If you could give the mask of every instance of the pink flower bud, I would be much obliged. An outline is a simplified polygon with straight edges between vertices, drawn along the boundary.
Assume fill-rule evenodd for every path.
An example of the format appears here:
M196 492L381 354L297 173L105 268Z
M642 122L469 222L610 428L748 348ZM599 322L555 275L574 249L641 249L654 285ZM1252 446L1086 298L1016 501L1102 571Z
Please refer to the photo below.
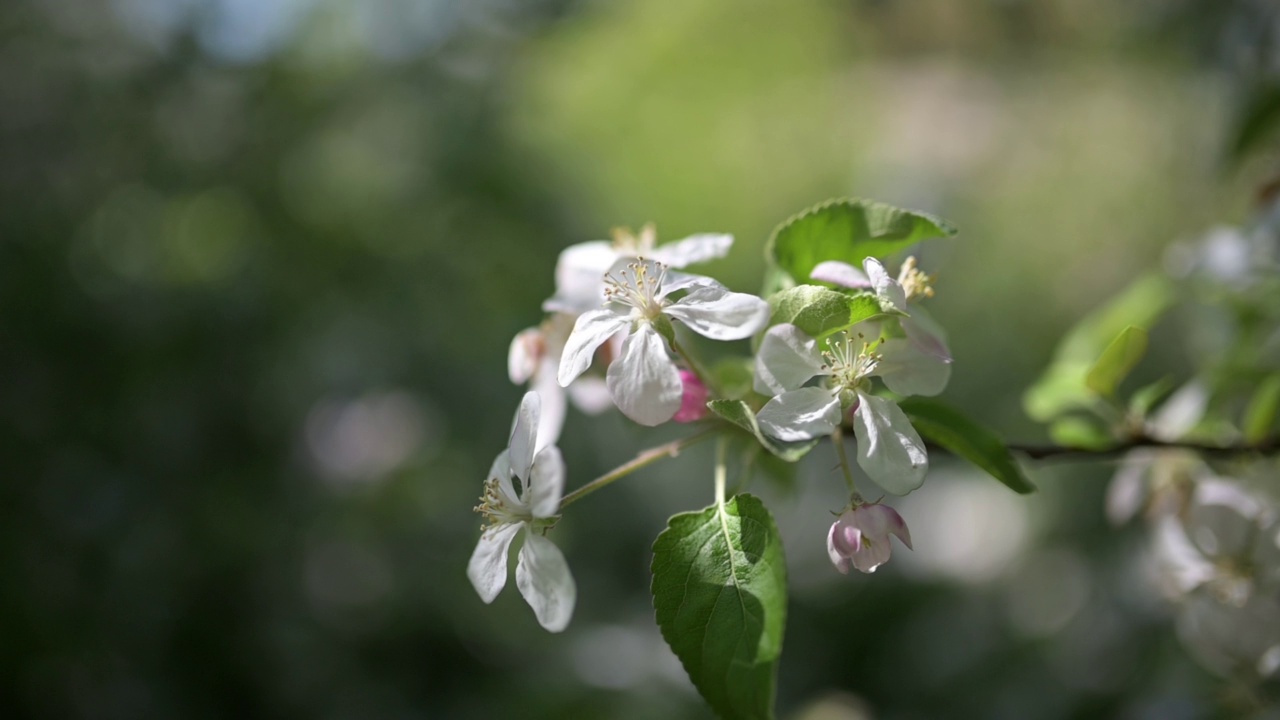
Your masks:
M685 423L693 422L704 418L708 411L706 405L709 395L708 390L696 374L689 370L680 369L680 376L683 386L683 392L680 408L673 417L674 422Z
M851 566L865 573L871 573L890 559L891 548L889 536L895 534L905 546L911 549L910 534L905 522L893 508L877 503L858 506L844 512L830 528L827 540L829 557L839 572L847 574Z

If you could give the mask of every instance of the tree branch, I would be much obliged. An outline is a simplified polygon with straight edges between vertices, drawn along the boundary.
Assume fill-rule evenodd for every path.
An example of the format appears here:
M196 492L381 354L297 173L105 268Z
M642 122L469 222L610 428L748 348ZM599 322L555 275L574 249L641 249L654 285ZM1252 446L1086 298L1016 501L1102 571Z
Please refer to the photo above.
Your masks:
M1167 442L1147 437L1140 437L1105 448L1092 449L1052 445L1023 445L1011 444L1007 446L1010 451L1034 460L1053 458L1080 460L1102 459L1122 455L1132 450L1142 448L1165 449L1181 449L1197 452L1207 456L1222 457L1242 455L1272 455L1280 453L1280 436L1274 436L1258 443L1250 444L1216 445L1184 441Z

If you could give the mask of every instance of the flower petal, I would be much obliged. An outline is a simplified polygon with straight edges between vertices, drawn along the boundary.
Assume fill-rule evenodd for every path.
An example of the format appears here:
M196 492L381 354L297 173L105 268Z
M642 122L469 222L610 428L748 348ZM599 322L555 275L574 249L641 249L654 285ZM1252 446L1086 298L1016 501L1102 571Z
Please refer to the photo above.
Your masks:
M799 388L810 379L823 373L823 360L815 340L794 325L786 323L771 327L764 335L756 357L754 385L755 391L763 395L771 396Z
M527 481L533 460L541 406L541 399L536 392L530 391L525 394L515 415L509 445L510 456L509 460L512 471L523 481Z
M841 574L847 574L852 566L847 554L849 542L848 531L838 520L830 527L827 538L827 549L830 561ZM854 533L858 533L858 542L860 542L860 533L853 528Z
M868 288L872 287L871 281L863 271L847 263L839 261L824 261L815 266L811 272L810 279L825 282L849 288Z
M650 257L671 267L682 268L689 265L723 257L727 255L733 243L733 236L728 234L698 234L659 246L651 252Z
M491 480L495 478L498 482L498 488L503 496L498 500L502 505L512 507L521 506L520 500L511 481L512 471L509 458L510 450L504 450L495 458L487 477Z
M771 311L768 303L759 297L745 293L732 292L722 287L702 287L692 291L679 300L664 309L664 314L680 320L694 331L706 337L717 340L739 340L750 336L767 326Z
M889 275L882 264L876 259L868 256L864 261L864 269L871 283L883 311L906 311L907 301L905 291L897 281Z
M928 466L927 453L924 444L904 413L894 401L858 392L859 406L854 416L854 429L857 440L859 464L875 483L893 494L904 495L919 487L923 482Z
M467 575L482 600L486 603L491 603L504 587L507 579L507 561L510 544L523 523L511 523L494 526L484 530L478 542L468 565Z
M756 420L763 433L783 441L802 441L831 434L841 422L840 400L825 388L809 387L785 392L770 400L758 413Z
M694 290L706 288L718 288L727 292L727 288L712 278L700 275L668 270L663 277L662 285L656 293L656 297L663 298L675 292L682 290Z
M576 600L576 586L563 554L555 544L545 537L528 532L519 555L516 576L517 586L521 594L533 610L540 625L550 632L560 632L566 628L572 616Z
M951 374L951 364L919 350L906 339L889 339L882 342L876 351L882 356L874 371L894 393L905 396L913 395L930 396L937 395L945 389Z
M538 394L541 400L541 410L534 449L535 454L542 449L556 444L562 429L566 413L566 390L560 387L556 379L557 367L555 360L544 356L533 378L532 390Z
M888 539L890 534L896 535L910 550L911 544L909 530L905 522L897 511L891 507L877 503L863 505L852 511L856 518L855 522L868 537Z
M614 406L606 382L601 378L593 376L581 376L567 387L568 395L574 406L584 413L590 415L597 415Z
M525 500L534 518L548 518L557 514L565 482L565 468L562 456L558 448L553 445L540 450L534 460Z
M900 324L908 339L916 348L945 362L951 362L952 358L946 340L945 332L937 322L922 308L917 306L912 309L910 317L899 317Z
M543 303L543 310L549 312L560 312L579 313L598 307L603 300L604 276L618 256L610 241L593 241L570 246L561 252L555 269L556 289L554 296Z
M880 566L889 561L891 554L891 547L888 537L878 538L873 539L865 535L858 551L852 554L851 558L854 566L860 571L866 573L872 573Z
M670 419L680 407L683 389L678 370L667 354L664 340L650 324L644 323L624 341L620 357L611 364L607 372L606 381L614 402L625 415L640 424L650 426L658 425Z
M540 328L532 327L519 332L513 339L509 347L508 364L509 378L513 384L520 385L528 381L539 367L540 361L545 352L545 345Z
M590 366L596 349L613 335L626 327L630 322L630 316L611 308L605 308L586 312L579 316L567 340L561 357L557 378L560 385L566 387Z

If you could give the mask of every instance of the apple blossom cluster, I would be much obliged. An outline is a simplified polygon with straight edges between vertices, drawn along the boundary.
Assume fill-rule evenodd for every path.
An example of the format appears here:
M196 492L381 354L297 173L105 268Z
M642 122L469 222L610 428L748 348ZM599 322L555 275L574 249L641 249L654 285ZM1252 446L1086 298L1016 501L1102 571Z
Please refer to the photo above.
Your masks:
M693 422L716 435L753 433L759 446L793 461L820 439L837 444L851 498L827 533L827 548L835 570L871 572L890 559L890 535L911 548L910 534L902 517L888 505L864 502L855 488L852 467L844 461L843 432L850 428L857 441L857 466L882 489L901 496L921 486L929 466L926 445L899 403L901 397L938 395L949 381L952 360L943 331L919 304L934 295L933 281L909 256L893 276L879 258L867 255L858 267L842 259L827 259L766 298L731 290L714 278L688 272L687 267L727 256L734 242L728 234L703 234L660 245L651 224L637 234L616 230L612 240L582 243L563 250L555 267L555 293L543 303L544 321L517 334L509 346L508 367L511 382L529 387L516 413L508 445L492 464L477 511L486 521L466 573L483 601L490 603L507 583L509 549L519 545L515 584L544 629L557 633L568 625L576 602L576 585L562 551L547 537L564 509L566 467L556 446L569 404L592 416L615 408L640 426ZM691 333L716 342L752 341L754 370L750 386L730 395L693 355ZM786 313L777 297L807 290L840 308L849 321L815 327L804 312ZM732 415L723 403L746 409ZM595 482L569 496L595 490Z

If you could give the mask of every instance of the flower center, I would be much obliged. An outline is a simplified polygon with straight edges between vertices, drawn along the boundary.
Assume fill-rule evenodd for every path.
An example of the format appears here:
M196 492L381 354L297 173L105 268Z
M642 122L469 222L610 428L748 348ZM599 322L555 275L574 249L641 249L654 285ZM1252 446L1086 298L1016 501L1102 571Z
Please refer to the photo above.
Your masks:
M883 357L875 351L881 341L867 342L863 333L857 333L856 338L844 333L828 342L830 349L822 353L827 363L822 367L830 372L836 388L854 390L869 376L874 372Z
M528 522L533 519L530 510L508 494L499 477L492 477L486 481L480 503L472 510L482 515L489 527L520 522Z
M619 303L632 307L636 316L651 321L660 317L664 302L657 297L668 269L662 263L652 262L639 258L636 262L630 263L615 275L611 273L605 275L605 301Z
M917 268L917 262L914 256L910 256L904 261L900 270L898 281L905 292L908 301L920 298L930 298L934 296L934 291L932 285L935 279L934 277L926 274Z

